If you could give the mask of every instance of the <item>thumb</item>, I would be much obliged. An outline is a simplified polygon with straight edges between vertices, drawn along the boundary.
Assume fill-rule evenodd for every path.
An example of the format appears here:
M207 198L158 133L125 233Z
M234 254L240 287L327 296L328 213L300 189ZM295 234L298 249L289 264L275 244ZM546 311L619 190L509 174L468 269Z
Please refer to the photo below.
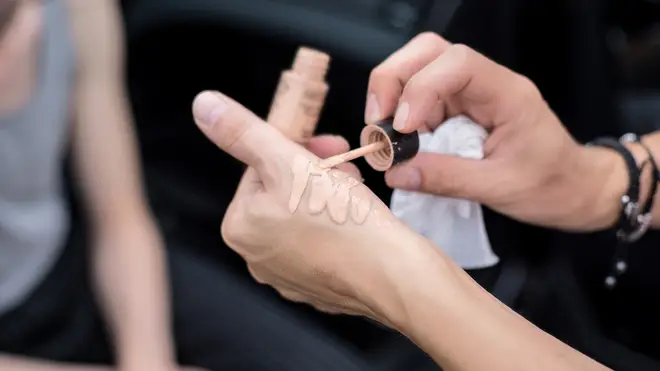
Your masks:
M487 199L488 191L494 180L489 177L491 165L487 160L479 160L463 158L456 156L421 152L411 160L388 170L385 175L386 182L391 188L428 193L455 198L467 199L482 203Z
M205 91L196 96L193 103L193 113L195 121L201 131L222 150L243 163L255 169L265 182L269 177L269 173L273 168L277 169L279 163L289 164L294 154L304 152L302 148L293 142L287 139L276 129L262 120L253 113L234 100L218 92ZM281 159L285 161L277 161Z

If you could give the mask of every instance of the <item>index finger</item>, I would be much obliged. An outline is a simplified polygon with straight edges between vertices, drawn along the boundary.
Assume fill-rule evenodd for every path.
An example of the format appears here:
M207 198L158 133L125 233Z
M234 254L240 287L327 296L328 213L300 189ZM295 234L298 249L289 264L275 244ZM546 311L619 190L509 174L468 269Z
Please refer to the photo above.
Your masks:
M278 183L279 175L289 171L289 167L294 157L299 154L310 158L314 156L297 144L288 139L274 127L265 122L239 103L228 97L217 92L206 92L199 93L193 104L194 119L201 131L216 145L222 150L236 159L254 169L267 188Z
M365 123L373 123L392 116L397 107L398 101L404 87L410 78L444 52L452 44L433 32L425 32L416 36L400 49L395 52L384 61L372 70L369 81L367 101L365 112Z
M395 126L399 123L398 132L409 133L419 128L435 113L434 107L438 106L443 107L444 119L460 114L467 114L474 121L489 130L506 123L520 121L520 116L527 112L532 112L538 103L544 103L542 96L531 80L491 60L465 45L455 44L450 47L434 61L430 63L412 77L407 83L401 95L402 106L409 107L402 113L396 112Z

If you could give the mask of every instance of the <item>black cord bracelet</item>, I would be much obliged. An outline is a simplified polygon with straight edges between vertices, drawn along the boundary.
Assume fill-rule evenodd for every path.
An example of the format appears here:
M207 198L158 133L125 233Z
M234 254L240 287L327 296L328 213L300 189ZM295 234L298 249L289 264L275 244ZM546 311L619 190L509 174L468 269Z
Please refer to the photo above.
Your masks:
M640 211L640 180L643 168L649 164L656 169L654 160L650 159L639 166L631 152L622 144L624 143L638 140L634 134L626 134L618 140L611 138L598 138L587 145L598 146L611 149L620 154L624 160L628 171L629 185L627 191L621 198L621 212L615 228L617 244L610 272L605 278L604 285L609 289L616 287L619 277L627 271L628 246L643 236L650 226L650 210L653 200L648 201ZM658 185L654 183L652 188Z
M659 182L660 182L660 171L652 152L648 146L644 143L641 140L637 135L630 133L625 135L622 139L631 142L637 143L644 149L648 156L648 162L652 169L652 175L650 180L649 195L647 200L641 212L642 216L649 219L648 222L650 226L652 213Z
M645 150L648 154L651 162L653 166L653 173L652 177L654 181L657 184L654 186L657 190L657 185L660 181L660 169L657 165L657 163L650 148L643 142L640 139L639 143Z
M620 141L613 138L599 138L587 144L591 146L598 146L611 149L615 151L623 157L628 171L629 185L627 191L621 198L622 205L620 215L616 227L617 238L621 241L626 242L633 242L639 238L645 232L644 228L640 226L639 213L640 182L641 170L638 166L633 155Z

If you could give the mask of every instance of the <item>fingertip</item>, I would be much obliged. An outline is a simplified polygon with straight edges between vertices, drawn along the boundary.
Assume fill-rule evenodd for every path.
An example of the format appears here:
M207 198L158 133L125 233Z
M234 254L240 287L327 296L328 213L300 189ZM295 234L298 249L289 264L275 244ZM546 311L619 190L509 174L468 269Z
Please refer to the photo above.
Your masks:
M227 109L227 103L223 95L214 91L202 91L194 98L192 107L193 115L197 124L204 128L212 127L217 122Z
M382 119L381 109L376 94L372 92L370 92L367 97L365 109L365 115L364 120L365 124L374 123Z
M203 91L194 98L192 108L194 120L204 135L220 149L245 164L258 169L276 153L282 153L284 149L282 142L284 138L277 130L267 124L253 113L239 103L227 96L215 91Z
M410 107L409 103L404 101L399 104L397 108L394 116L393 125L394 130L403 133L408 133L412 131L408 122L409 118Z
M384 119L391 117L394 113L403 90L403 85L396 76L395 72L385 69L376 67L371 74L368 88L367 101L365 108L365 124L373 124Z

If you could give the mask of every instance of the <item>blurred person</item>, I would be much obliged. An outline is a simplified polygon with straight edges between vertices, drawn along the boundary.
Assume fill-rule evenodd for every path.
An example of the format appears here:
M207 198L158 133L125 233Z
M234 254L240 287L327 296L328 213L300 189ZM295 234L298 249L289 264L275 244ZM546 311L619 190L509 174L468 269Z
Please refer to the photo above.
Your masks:
M457 371L505 370L602 371L610 369L539 329L492 296L447 257L441 249L403 224L364 184L345 180L360 177L356 167L345 166L343 170L319 170L313 166L320 158L291 141L240 104L219 92L202 92L193 102L193 114L200 130L222 150L249 166L223 221L221 229L225 242L245 259L255 280L272 286L290 300L307 303L323 311L367 316L402 332L431 355L443 369ZM464 45L450 43L435 34L421 34L389 58L372 75L366 114L369 122L393 116L397 131L433 130L448 117L466 113L491 133L485 144L485 160L424 153L387 171L389 185L479 202L519 221L569 231L611 230L629 233L622 201L634 179L631 167L639 166L640 205L649 205L649 228L660 228L660 199L656 197L659 173L641 165L660 157L660 131L644 136L641 142L621 143L626 149L581 145L572 138L531 80L493 61ZM626 367L653 370L654 362L637 359ZM329 155L341 152L327 144L324 152ZM633 157L631 166L623 152Z
M289 311L285 303L263 298L215 264L173 245L167 252L142 190L137 148L123 82L123 40L118 0L1 0L0 5L0 213L0 370L97 370L112 364L124 371L178 370L177 360L212 370L368 370L347 346ZM73 192L64 171L70 141L74 180ZM169 263L172 304L171 310L165 262ZM78 214L78 204L85 213Z

